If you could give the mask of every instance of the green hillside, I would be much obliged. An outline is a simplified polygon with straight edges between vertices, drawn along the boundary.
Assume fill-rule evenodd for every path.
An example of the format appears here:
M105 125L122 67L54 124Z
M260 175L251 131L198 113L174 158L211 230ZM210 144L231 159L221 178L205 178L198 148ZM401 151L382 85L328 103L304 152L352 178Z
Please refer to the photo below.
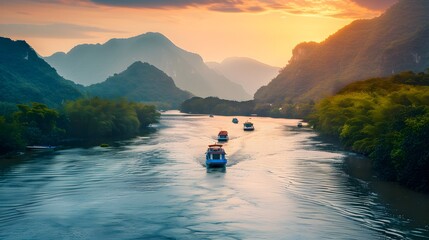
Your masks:
M168 107L176 108L184 101L192 96L191 94L176 87L173 80L163 72L150 64L138 61L134 63L124 71L109 78L104 82L92 85L86 88L86 89L90 95L106 98L119 98L124 97L131 101L141 102L164 103L168 104Z
M70 81L66 80L57 74L56 70L39 57L35 51L24 41L14 41L8 38L0 37L0 102L13 103L20 103L37 102L44 103L50 106L56 107L66 100L75 99L81 96L77 85Z

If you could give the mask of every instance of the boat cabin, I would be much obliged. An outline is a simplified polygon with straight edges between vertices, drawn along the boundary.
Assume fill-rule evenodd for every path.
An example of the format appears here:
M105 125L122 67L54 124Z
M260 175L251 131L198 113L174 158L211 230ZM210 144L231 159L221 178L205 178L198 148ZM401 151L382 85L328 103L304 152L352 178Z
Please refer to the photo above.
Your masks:
M254 128L253 123L247 121L247 122L244 123L244 130L246 131L250 131L254 130Z
M206 167L210 168L215 167L220 167L222 168L226 166L227 162L227 160L225 156L226 154L224 150L220 144L212 144L214 145L209 145L209 146L206 153Z
M220 131L218 134L218 141L228 141L229 137L228 136L228 132L226 131Z

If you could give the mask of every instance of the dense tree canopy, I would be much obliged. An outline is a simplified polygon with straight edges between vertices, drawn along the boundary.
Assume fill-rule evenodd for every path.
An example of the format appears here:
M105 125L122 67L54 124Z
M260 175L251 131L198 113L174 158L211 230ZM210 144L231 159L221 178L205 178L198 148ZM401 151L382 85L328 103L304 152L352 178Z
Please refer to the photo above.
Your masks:
M351 84L340 91L337 95L324 99L316 104L315 111L311 118L311 122L317 130L326 135L338 137L347 148L370 156L373 160L376 169L380 175L390 180L395 180L410 187L423 191L429 191L429 143L428 139L429 133L429 74L405 72L388 78L372 79Z
M141 128L147 127L149 124L157 122L159 115L154 106L150 106L139 103L135 103L129 102L123 99L119 100L108 100L97 98L93 98L89 99L81 99L67 103L64 108L64 113L68 120L69 126L69 134L74 137L93 138L132 136L137 134Z
M216 97L201 98L199 97L194 97L182 103L180 110L187 113L211 114L224 115L249 115L253 113L254 106L255 106L253 101L240 102L220 99Z
M124 100L106 100L98 98L91 98L67 102L59 111L54 109L48 108L45 104L35 103L28 105L19 104L16 112L0 115L0 154L22 149L27 145L56 145L66 138L83 139L94 139L117 138L135 136L151 124L157 122L159 115L154 106L140 103L135 103Z
M269 104L257 103L254 101L250 101L240 102L220 99L215 97L209 97L204 99L199 97L194 97L182 103L180 110L186 113L211 114L224 115L230 116L235 115L242 115L247 116L252 114L256 114L259 116L280 117L289 118L303 118L311 112L314 106L314 102L311 101L307 103L293 103L291 102L279 104Z

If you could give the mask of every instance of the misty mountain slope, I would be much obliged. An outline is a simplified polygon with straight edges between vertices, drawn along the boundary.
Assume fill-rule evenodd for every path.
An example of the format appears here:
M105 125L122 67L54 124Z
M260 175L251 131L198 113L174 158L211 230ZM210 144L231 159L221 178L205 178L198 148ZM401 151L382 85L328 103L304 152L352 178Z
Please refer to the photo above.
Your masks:
M63 78L57 74L56 70L38 56L36 52L24 41L14 41L8 38L0 37L0 102L21 103L37 102L44 103L52 107L60 105L63 101L75 99L81 96L80 91L76 89L83 86L76 85L72 82Z
M241 85L250 95L254 95L254 94L260 87L269 83L272 79L276 77L280 69L258 61L250 58L240 57L232 57L224 60L220 63L212 62L207 62L206 64L217 72L223 75L232 81Z
M293 56L289 63L275 79L267 85L258 90L255 95L255 99L262 102L305 101L317 99L332 94L351 82L369 78L385 76L407 70L418 72L425 71L429 66L429 1L423 0L401 0L379 17L369 20L357 20L337 32L321 43L302 43L296 46L293 52Z
M233 99L242 100L251 98L239 85L234 83L207 67L200 56L196 54L188 52L176 46L168 39L160 33L147 33L138 36L126 39L112 39L103 44L87 44L79 45L75 47L67 53L56 53L49 57L45 58L49 63L57 69L60 74L67 78L82 84L87 85L104 81L106 78L122 71L136 61L148 62L172 77L178 87L199 96L216 96L228 99Z
M163 72L150 64L138 61L129 66L126 70L107 79L106 81L89 86L86 88L89 94L93 96L97 96L105 98L117 98L124 97L131 101L144 102L161 102L170 104L171 107L177 107L184 101L193 96L190 93L183 91L176 87L173 80Z

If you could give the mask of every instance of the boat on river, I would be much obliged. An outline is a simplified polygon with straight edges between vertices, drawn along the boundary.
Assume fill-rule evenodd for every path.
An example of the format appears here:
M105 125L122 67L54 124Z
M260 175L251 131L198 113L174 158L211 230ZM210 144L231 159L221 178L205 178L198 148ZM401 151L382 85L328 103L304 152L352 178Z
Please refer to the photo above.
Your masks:
M218 134L218 139L219 143L221 141L227 141L229 140L228 133L227 131L220 131Z
M236 118L233 118L232 121L235 125L236 124L240 121Z
M208 146L208 148L206 152L206 167L208 168L212 168L216 167L220 168L225 167L227 163L226 154L221 144L213 144Z
M252 122L246 121L243 125L243 130L246 131L252 131L254 130L254 126Z

